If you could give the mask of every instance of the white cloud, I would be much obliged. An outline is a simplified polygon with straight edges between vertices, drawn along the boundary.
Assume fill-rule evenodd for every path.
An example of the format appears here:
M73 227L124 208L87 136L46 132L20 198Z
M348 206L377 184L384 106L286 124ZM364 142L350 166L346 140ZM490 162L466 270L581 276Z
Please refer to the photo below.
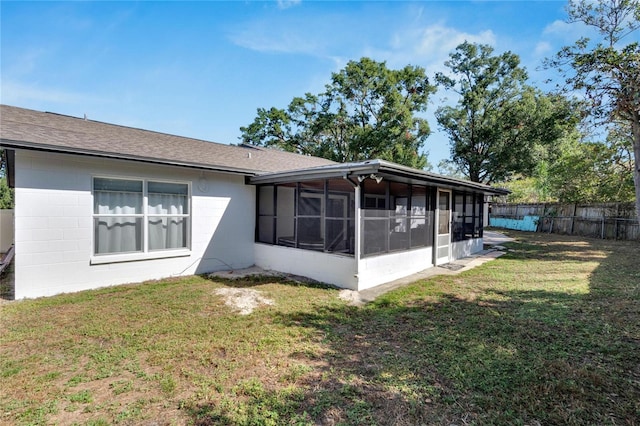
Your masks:
M239 32L230 36L232 42L242 47L260 52L289 53L301 53L315 55L320 50L321 45L317 42L300 34L291 31L287 31L276 33L272 33L265 29L255 27L252 29Z
M96 100L88 97L88 96L72 92L50 88L41 88L34 84L25 84L18 82L2 80L1 94L2 104L19 105L17 106L29 105L36 103L78 104Z
M486 30L476 34L468 33L439 23L426 27L409 29L393 34L389 43L390 48L385 50L375 49L367 49L366 54L387 61L390 66L402 66L409 64L424 66L430 72L443 70L445 61L453 50L460 44L466 41L473 43L496 45L496 37L492 30Z
M544 28L543 32L543 36L555 37L565 42L569 42L571 43L582 37L592 37L597 35L596 31L585 24L580 22L569 23L561 20L556 20Z
M440 25L435 25L424 29L421 36L419 43L416 47L416 51L420 56L433 55L434 52L441 56L446 56L460 44L466 41L472 43L477 43L495 45L496 41L495 34L490 30L486 30L478 34L472 34L458 31L457 29Z
M535 48L534 51L534 56L538 58L547 56L553 49L552 45L550 43L543 41L537 43Z
M556 20L545 27L542 34L547 35L551 34L554 35L564 35L572 31L572 25L562 20Z
M277 0L278 8L283 9L285 9L299 5L301 2L301 0Z

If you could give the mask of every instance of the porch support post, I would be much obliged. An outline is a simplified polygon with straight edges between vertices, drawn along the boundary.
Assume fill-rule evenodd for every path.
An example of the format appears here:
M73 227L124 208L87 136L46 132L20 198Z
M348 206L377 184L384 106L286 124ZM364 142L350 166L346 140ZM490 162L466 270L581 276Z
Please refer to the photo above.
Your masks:
M362 225L361 216L361 185L356 185L354 189L355 205L355 219L354 251L355 267L354 276L356 280L356 285L359 290L359 275L361 252L361 236L362 230L361 223Z
M439 194L438 187L435 187L433 191L433 197L435 201L433 204L434 208L434 214L433 245L433 249L432 264L437 267L438 245L438 240L439 234L438 236L439 224Z

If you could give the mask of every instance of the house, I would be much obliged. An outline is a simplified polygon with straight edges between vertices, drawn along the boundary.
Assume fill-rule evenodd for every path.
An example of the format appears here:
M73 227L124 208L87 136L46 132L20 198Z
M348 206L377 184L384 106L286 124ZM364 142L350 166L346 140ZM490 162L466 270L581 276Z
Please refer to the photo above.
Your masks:
M231 146L56 114L2 105L0 109L0 144L6 157L8 182L15 190L15 298L29 298L139 281L255 266L300 275L356 291L372 287L481 250L485 196L505 192L485 185L442 176L380 160L338 164L329 160L252 146Z

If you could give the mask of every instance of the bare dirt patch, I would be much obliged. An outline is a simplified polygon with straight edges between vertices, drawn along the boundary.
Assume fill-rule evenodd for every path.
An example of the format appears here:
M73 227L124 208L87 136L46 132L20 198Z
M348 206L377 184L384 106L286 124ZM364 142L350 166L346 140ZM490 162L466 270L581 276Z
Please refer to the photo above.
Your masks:
M241 315L247 315L253 312L253 310L263 305L273 305L274 301L262 295L258 290L243 288L219 288L214 291L214 293L223 297L226 305L237 311Z

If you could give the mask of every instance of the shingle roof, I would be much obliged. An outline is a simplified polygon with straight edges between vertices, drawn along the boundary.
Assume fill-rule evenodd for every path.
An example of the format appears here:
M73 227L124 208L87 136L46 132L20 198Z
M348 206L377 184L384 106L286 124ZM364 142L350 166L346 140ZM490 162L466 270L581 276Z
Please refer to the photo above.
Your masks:
M23 148L125 159L202 168L253 175L271 172L280 172L332 164L336 164L330 160L253 146L233 146L128 127L46 112L42 112L5 105L0 105L0 146L11 148Z

